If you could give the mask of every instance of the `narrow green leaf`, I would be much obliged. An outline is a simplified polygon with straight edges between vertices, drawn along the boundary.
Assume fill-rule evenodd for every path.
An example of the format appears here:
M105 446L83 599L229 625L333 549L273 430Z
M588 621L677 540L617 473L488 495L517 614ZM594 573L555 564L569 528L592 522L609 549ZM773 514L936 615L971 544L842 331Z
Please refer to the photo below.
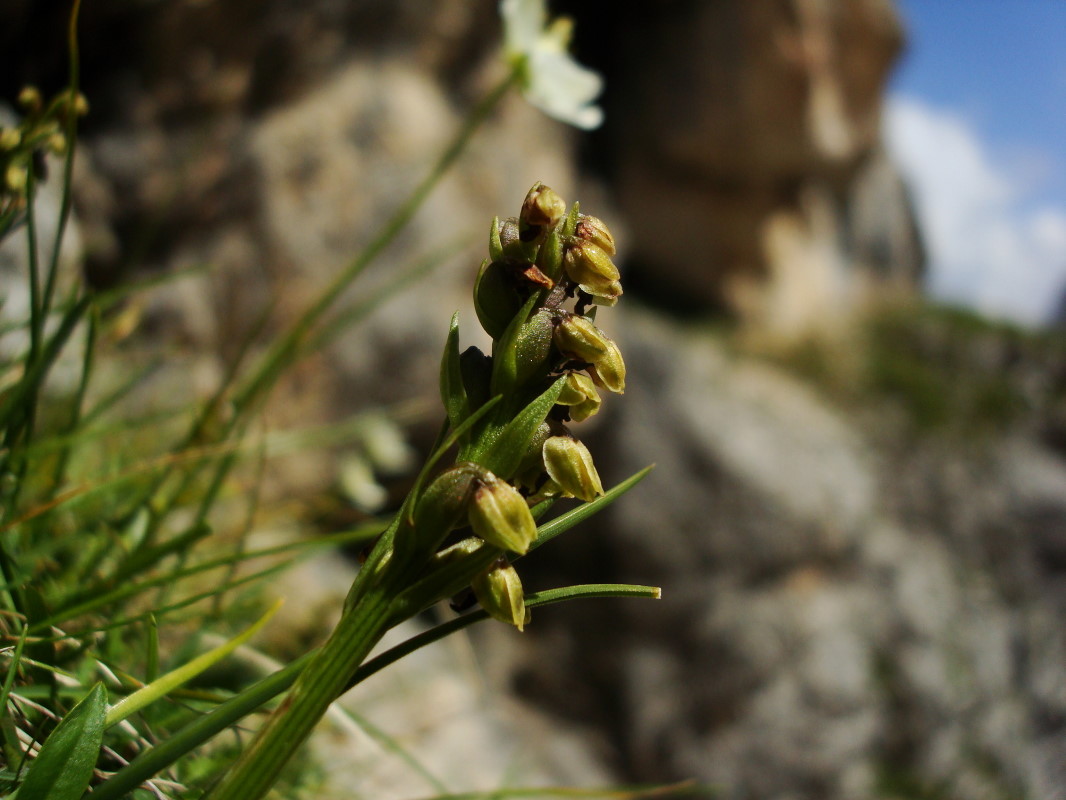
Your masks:
M441 365L440 376L440 389L441 397L450 425L454 428L458 428L469 414L469 405L462 379L460 364L458 311L452 317Z
M338 704L333 707L340 713L346 716L365 733L386 753L397 757L405 764L410 773L418 775L435 791L445 794L448 790L446 786L427 766L417 759L411 751L395 738L391 736L384 730L373 724L367 717L358 714L350 708Z
M531 550L541 546L562 533L568 530L612 503L646 477L655 466L649 465L629 478L621 482L601 496L591 501L582 504L539 527L537 539L531 545Z
M146 649L146 659L145 678L148 683L152 682L157 678L159 669L159 648L158 625L156 618L154 614L149 614L146 623L147 636Z
M7 702L23 656L23 650L25 646L28 630L24 625L20 631L0 693L0 730L3 736L5 749L8 757L8 763L14 763L14 755L22 751L18 738L14 721L11 715L7 713Z
M117 800L141 783L169 767L185 754L269 701L290 687L317 651L312 651L236 695L139 756L94 790L93 797L99 800ZM490 619L483 610L476 610L436 626L393 647L361 665L346 685L345 691L413 652L479 622ZM612 596L659 597L659 591L656 587L608 586L578 586L529 594L526 598L526 607L533 608L572 599Z
M436 464L445 454L454 445L470 430L486 416L501 400L501 396L496 396L471 413L461 425L453 429L449 435L442 438L441 444L434 450L421 469L403 506L398 514L397 519L403 514L411 514L425 484L431 474ZM449 426L444 426L445 431Z
M518 469L536 431L556 402L563 386L564 378L559 378L553 382L551 386L510 421L488 445L476 460L489 470L504 480L509 480Z
M105 727L111 727L151 703L161 698L206 670L226 657L260 630L276 612L281 604L279 600L274 606L255 623L242 633L219 646L153 681L122 700L107 711Z
M490 229L489 252L491 261L498 261L502 259L504 254L500 233L498 217L494 217Z
M492 356L493 366L490 390L491 395L510 395L516 384L518 368L517 357L517 344L524 325L528 321L533 310L539 299L539 293L533 293L512 320L499 339L494 344Z
M575 201L563 223L562 228L562 234L565 239L573 236L575 232L577 223L580 215L580 210L579 203Z
M106 692L102 683L97 683L83 700L64 717L43 744L36 758L31 762L25 778L18 791L19 800L79 800L90 783L103 737L106 708Z
M6 420L16 411L25 407L30 397L34 397L48 372L72 333L93 301L90 297L84 297L67 311L51 339L47 342L41 355L0 404L0 420Z
M563 242L559 225L548 233L539 251L537 265L540 270L553 282L558 283L562 276L563 262ZM546 289L545 294L550 291Z

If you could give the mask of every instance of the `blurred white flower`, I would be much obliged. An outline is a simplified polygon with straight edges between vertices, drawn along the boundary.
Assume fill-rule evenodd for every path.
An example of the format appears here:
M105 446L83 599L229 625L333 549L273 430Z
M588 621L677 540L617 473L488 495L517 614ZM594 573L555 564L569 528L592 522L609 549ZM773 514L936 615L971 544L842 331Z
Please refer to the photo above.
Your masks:
M603 121L603 110L593 102L602 91L603 81L599 74L578 64L568 52L573 23L567 18L557 18L548 24L545 0L501 0L499 6L504 28L505 51L508 59L519 66L524 95L530 103L556 119L586 130L598 127Z

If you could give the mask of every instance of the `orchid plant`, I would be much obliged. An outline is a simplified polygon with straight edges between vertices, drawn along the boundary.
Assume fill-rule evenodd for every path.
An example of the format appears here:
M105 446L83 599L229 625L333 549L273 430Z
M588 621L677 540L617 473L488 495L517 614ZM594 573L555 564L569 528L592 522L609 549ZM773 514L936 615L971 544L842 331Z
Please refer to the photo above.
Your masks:
M87 408L101 310L115 297L96 297L80 286L53 306L56 263L37 272L34 192L41 153L46 147L65 156L61 238L69 209L77 116L88 108L77 87L76 0L69 30L70 87L49 105L30 89L22 96L27 118L15 128L0 129L0 237L25 229L30 246L31 346L0 397L0 478L0 638L4 638L0 708L0 791L23 800L119 800L144 787L160 796L168 775L206 743L286 693L248 747L221 776L217 762L191 791L212 785L211 800L255 800L266 795L328 707L347 689L414 650L489 617L524 630L535 607L577 598L610 596L659 597L658 588L626 585L574 586L527 594L515 565L522 557L602 509L642 479L647 469L605 492L591 453L572 428L599 411L603 394L623 394L627 375L620 348L601 328L595 312L616 305L623 291L609 227L539 182L530 189L517 216L491 221L487 257L473 278L476 317L493 342L489 352L460 347L457 316L447 331L439 381L444 421L436 444L392 523L328 539L327 544L377 539L350 589L340 621L325 644L228 697L183 691L186 683L229 656L269 620L270 613L230 640L167 670L160 670L158 621L204 596L144 608L149 595L192 577L268 552L232 554L187 565L186 559L212 529L209 522L219 491L239 459L242 437L268 392L298 359L326 343L356 317L336 309L339 299L412 217L501 97L517 86L533 104L560 120L587 130L601 124L602 112L594 105L603 81L567 54L571 25L564 19L549 20L543 0L501 0L509 74L474 110L429 173L373 240L330 282L254 365L234 372L207 403L191 412L189 429L136 481L123 476L87 516L67 484L74 464L95 441L83 432L87 420L106 414L106 405ZM80 384L64 428L47 440L38 423L44 380L74 328L89 325ZM385 632L429 607L469 590L479 606L369 660L367 655ZM149 641L143 670L105 665L144 630ZM208 704L208 708L185 706L175 718L153 715L163 698ZM212 593L215 599L249 579L231 575ZM580 504L549 520L554 502L570 498ZM59 453L44 463L37 453ZM146 736L133 723L144 718Z

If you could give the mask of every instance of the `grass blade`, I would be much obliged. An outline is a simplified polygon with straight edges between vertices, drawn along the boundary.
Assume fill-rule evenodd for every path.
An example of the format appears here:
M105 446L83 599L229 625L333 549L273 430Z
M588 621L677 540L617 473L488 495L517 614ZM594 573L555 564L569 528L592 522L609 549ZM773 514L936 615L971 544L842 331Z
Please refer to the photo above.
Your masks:
M156 679L114 705L107 712L104 726L109 728L153 702L161 698L228 656L238 647L255 635L273 616L281 605L280 600L248 629L223 644Z
M540 526L536 540L531 545L531 550L541 546L557 536L573 527L612 503L647 476L655 465L649 465L596 499L582 504L570 511Z

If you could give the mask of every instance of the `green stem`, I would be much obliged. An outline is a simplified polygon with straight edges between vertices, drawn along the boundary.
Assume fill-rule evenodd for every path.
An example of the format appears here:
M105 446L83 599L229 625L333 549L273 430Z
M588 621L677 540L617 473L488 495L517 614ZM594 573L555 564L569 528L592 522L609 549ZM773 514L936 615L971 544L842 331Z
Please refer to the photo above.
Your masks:
M190 723L184 728L139 756L93 791L93 800L118 800L141 784L169 767L184 755L262 706L292 685L318 651L312 651L256 683ZM490 618L486 612L479 610L451 620L419 634L375 657L358 668L345 686L345 691L413 652L472 625ZM525 604L530 608L577 599L623 596L654 598L658 596L658 589L651 587L607 585L584 585L544 591L527 595Z
M28 258L28 278L30 322L30 345L26 363L31 366L35 364L39 355L44 327L44 323L40 292L39 257L35 206L36 202L36 179L32 164L29 169L26 190L27 209L26 214L26 223Z
M331 704L343 691L352 675L389 626L392 616L390 586L383 586L365 596L359 605L344 615L331 636L297 680L290 693L260 731L252 745L241 757L210 796L211 800L257 800L268 793L288 760L306 739Z
M62 242L69 220L72 204L72 184L77 126L76 99L80 90L80 67L77 31L81 0L74 0L68 26L68 53L69 57L68 92L66 115L66 126L67 148L64 164L62 201L41 304L42 316L47 317L50 311L56 284Z
M367 247L344 269L340 272L312 305L307 308L285 336L272 349L257 372L234 401L237 408L241 410L260 395L264 389L272 384L277 375L303 347L314 325L345 290L396 237L417 212L431 192L466 148L474 134L500 100L517 83L519 76L516 68L485 96L466 118L461 128L430 171Z

